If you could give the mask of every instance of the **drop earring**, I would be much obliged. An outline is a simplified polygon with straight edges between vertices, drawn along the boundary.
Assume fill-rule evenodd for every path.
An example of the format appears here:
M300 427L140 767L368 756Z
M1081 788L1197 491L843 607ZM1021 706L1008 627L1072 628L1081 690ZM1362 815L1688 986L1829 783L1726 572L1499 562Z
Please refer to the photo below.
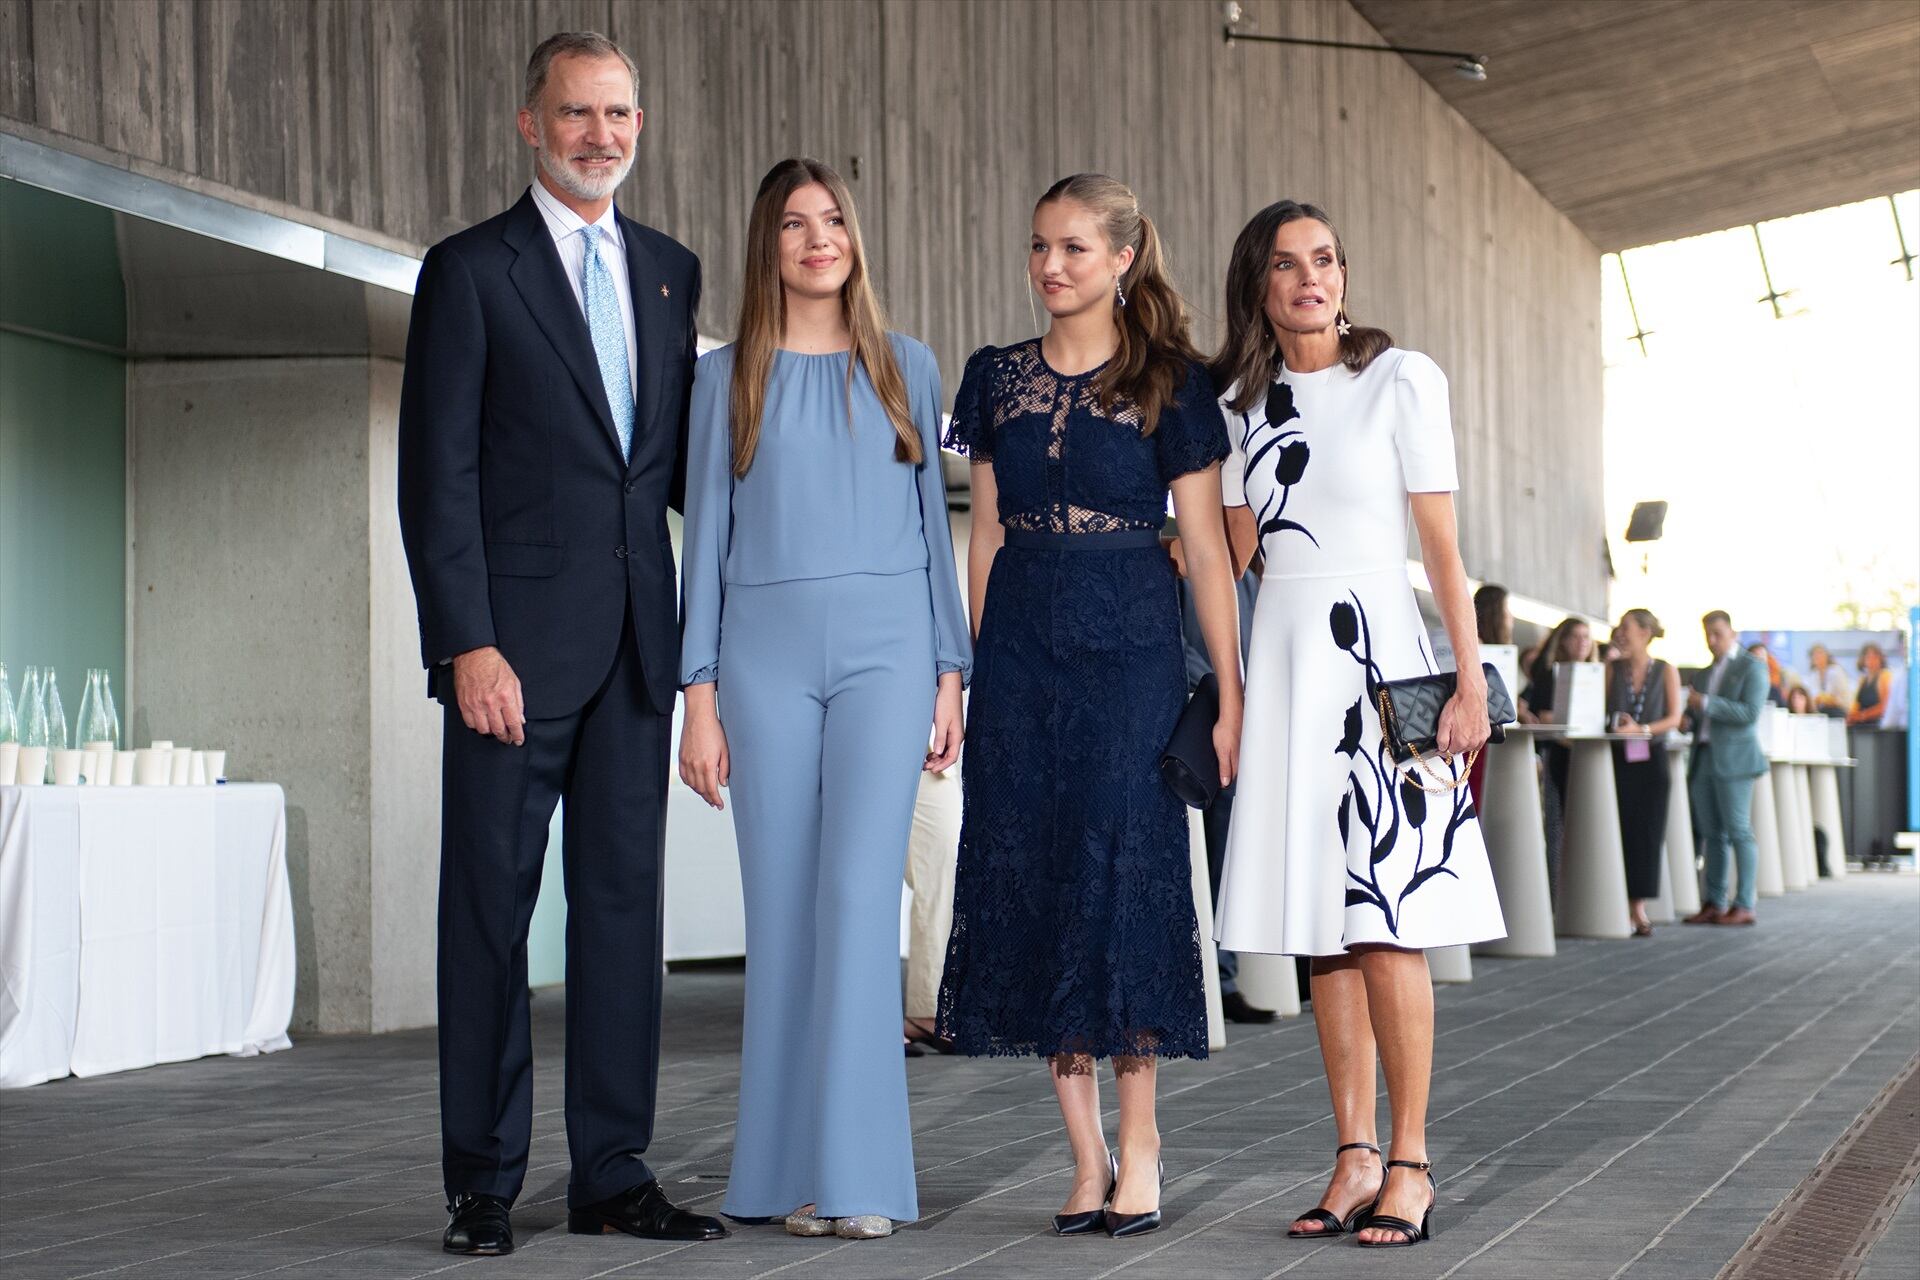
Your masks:
M1352 325L1342 309L1338 314L1335 327L1338 335L1342 337L1348 336L1352 331Z
M1116 306L1123 309L1127 306L1127 299L1122 286L1121 280L1116 276L1115 283Z

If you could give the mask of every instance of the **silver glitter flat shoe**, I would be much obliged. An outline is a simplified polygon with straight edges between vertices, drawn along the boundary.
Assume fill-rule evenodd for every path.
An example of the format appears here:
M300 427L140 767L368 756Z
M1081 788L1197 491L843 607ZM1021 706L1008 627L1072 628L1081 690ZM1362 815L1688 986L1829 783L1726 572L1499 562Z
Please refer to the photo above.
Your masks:
M888 1237L894 1232L894 1223L890 1218L882 1215L859 1215L837 1219L833 1225L834 1234L844 1239L872 1239Z
M800 1210L786 1216L784 1221L785 1229L788 1234L804 1237L820 1237L834 1235L836 1229L834 1220L821 1217L810 1211Z

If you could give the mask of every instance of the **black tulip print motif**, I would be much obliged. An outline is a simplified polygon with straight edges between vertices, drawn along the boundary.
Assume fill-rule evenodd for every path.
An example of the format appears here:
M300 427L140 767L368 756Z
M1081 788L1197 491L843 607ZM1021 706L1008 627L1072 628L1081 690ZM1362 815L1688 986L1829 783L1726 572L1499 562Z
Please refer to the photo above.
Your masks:
M1257 514L1261 539L1278 532L1291 531L1302 534L1318 548L1319 542L1305 526L1284 516L1292 487L1302 481L1312 453L1301 431L1287 429L1286 424L1300 416L1293 402L1292 388L1284 382L1275 382L1267 397L1265 422L1259 433L1270 433L1256 445L1253 440L1254 431L1249 429L1242 443L1247 455L1246 470L1251 475L1269 452L1279 449L1274 464L1276 490L1267 497Z
M1329 611L1328 623L1333 642L1362 668L1365 692L1347 708L1336 754L1347 759L1348 777L1335 817L1344 848L1363 830L1369 844L1365 877L1348 868L1346 906L1369 905L1381 910L1389 934L1398 939L1407 898L1422 885L1441 875L1459 878L1449 865L1458 831L1475 813L1465 787L1450 793L1451 813L1440 839L1441 855L1430 865L1426 864L1429 795L1409 776L1398 772L1383 737L1371 752L1364 750L1361 737L1371 708L1375 707L1384 675L1376 662L1365 607L1356 595L1349 592L1349 601L1337 601ZM1381 882L1382 867L1405 837L1416 842L1412 872L1396 894Z

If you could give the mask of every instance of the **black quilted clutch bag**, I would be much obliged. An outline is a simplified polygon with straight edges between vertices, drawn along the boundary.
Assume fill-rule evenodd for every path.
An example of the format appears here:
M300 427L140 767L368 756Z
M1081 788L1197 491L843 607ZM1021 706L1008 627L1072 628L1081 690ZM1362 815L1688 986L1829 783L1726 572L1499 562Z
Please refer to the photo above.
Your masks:
M1214 673L1208 673L1201 680L1189 698L1159 762L1160 771L1167 786L1188 806L1204 810L1214 802L1220 790L1218 758L1213 745L1212 734L1218 718L1218 682Z
M1396 764L1418 761L1426 771L1453 789L1465 782L1464 769L1457 779L1441 778L1427 762L1424 756L1437 753L1438 720L1444 705L1453 697L1457 687L1456 673L1447 672L1382 683L1378 693L1382 735ZM1503 726L1517 719L1511 697L1496 669L1491 664L1482 664L1487 684L1487 708L1494 743L1504 740ZM1467 758L1470 769L1476 752Z

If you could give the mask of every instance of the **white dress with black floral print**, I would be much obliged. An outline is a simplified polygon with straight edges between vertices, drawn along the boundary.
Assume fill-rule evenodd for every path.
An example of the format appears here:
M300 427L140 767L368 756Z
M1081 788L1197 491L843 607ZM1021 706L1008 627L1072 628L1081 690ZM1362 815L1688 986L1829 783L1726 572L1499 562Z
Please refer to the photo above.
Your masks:
M1341 366L1304 375L1284 369L1261 405L1227 415L1232 454L1222 469L1225 502L1251 507L1260 528L1265 568L1253 621L1240 775L1219 895L1215 937L1231 951L1331 956L1366 943L1420 949L1502 938L1504 925L1477 816L1467 788L1433 795L1414 784L1419 766L1396 767L1383 746L1377 698L1379 683L1436 671L1433 651L1406 572L1409 494L1458 488L1445 378L1433 361L1418 353L1390 348L1358 375ZM1465 765L1434 762L1435 770L1453 777Z

